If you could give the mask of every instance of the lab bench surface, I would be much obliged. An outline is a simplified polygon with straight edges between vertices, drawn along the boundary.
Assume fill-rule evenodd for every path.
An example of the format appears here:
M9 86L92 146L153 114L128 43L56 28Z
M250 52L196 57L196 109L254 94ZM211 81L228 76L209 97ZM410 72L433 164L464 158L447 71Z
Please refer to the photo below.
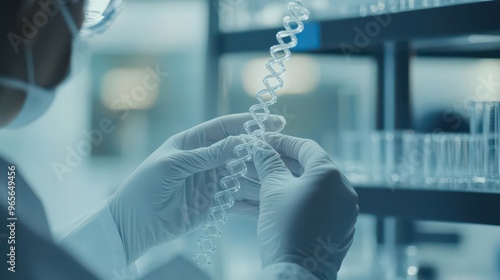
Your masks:
M490 225L500 225L500 194L492 193L467 192L413 189L392 189L384 187L355 187L359 197L359 207L361 213L384 217L390 216L408 220L452 222L470 223Z
M500 1L480 2L439 7L372 16L341 19L324 20L316 22L312 21L307 22L305 30L300 36L298 49L302 51L323 52L345 54L371 54L377 51L378 46L385 42L409 42L410 47L420 55L433 56L443 56L500 57L500 39L496 35L500 35L500 20L498 20L498 11L500 11ZM218 33L219 53L252 52L267 51L271 45L276 44L275 34L282 28L269 29L227 33Z

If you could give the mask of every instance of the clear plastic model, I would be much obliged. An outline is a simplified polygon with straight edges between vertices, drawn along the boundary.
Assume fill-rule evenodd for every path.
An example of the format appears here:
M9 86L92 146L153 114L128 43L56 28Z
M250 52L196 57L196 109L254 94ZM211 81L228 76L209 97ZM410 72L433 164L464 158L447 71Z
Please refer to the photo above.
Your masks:
M194 257L196 264L201 268L207 269L211 264L210 254L216 251L214 240L222 235L220 225L227 221L227 215L226 210L230 208L234 205L233 193L239 191L240 187L240 183L239 178L244 177L247 172L246 162L252 161L252 145L255 140L261 139L265 130L264 122L268 119L270 112L268 108L277 102L277 98L276 91L282 88L284 84L281 76L286 72L286 68L283 63L291 58L291 53L290 49L296 47L298 43L296 35L300 33L304 30L304 26L303 22L309 18L309 12L303 5L301 0L288 3L290 15L283 17L283 24L285 29L277 33L276 37L279 44L275 45L270 48L271 59L265 64L270 73L264 77L263 82L266 88L257 92L256 97L259 103L250 107L249 111L253 119L246 122L244 126L247 135L240 135L244 143L235 147L234 152L236 157L227 163L227 168L231 175L223 177L220 181L222 190L215 194L215 205L209 211L209 217L207 222L203 226L205 234L198 239L200 250Z

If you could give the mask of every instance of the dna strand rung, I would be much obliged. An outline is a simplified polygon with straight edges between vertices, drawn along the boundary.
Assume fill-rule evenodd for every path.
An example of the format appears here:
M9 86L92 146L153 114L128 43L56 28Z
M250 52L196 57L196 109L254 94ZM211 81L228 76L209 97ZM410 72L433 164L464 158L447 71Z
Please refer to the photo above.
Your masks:
M258 104L253 105L249 108L249 112L252 118L244 123L244 128L248 135L239 135L244 143L237 145L234 149L235 158L231 159L226 166L230 175L223 177L220 181L221 191L215 193L215 205L209 209L209 218L203 225L203 229L205 234L198 239L198 243L200 251L193 256L194 260L199 267L205 269L209 268L212 263L210 255L216 251L215 239L221 237L222 233L221 225L227 222L227 214L226 210L234 206L234 199L233 194L239 191L241 187L240 178L244 177L247 173L247 169L246 162L252 161L252 147L254 141L261 139L266 129L264 123L269 118L270 112L269 107L276 103L278 98L276 91L280 89L284 86L284 82L281 76L287 71L284 62L291 58L291 53L290 49L296 47L298 43L297 34L301 33L304 29L303 21L309 19L309 12L303 5L301 0L296 1L288 3L288 7L290 14L283 18L283 25L285 30L280 31L275 35L278 43L270 48L270 54L272 58L266 63L266 67L270 73L263 78L263 83L265 88L256 93L256 97ZM289 42L285 42L288 37ZM295 24L295 28L291 27Z

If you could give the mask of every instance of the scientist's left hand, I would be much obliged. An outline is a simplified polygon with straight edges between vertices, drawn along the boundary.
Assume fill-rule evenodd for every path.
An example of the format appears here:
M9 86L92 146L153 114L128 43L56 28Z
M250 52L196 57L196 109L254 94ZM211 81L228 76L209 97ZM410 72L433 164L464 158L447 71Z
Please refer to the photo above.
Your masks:
M249 114L237 114L214 119L171 137L139 166L130 176L120 190L108 200L108 205L122 239L128 263L132 263L152 247L175 239L198 227L207 218L208 210L213 204L213 196L219 189L219 179L228 174L225 168L226 161L234 157L233 148L243 142L237 137L227 136L244 134L243 123L251 118ZM254 180L241 180L241 190L235 194L235 205L231 211L238 213L254 213L258 215L258 200L260 186L256 172L249 171L247 175ZM281 117L272 115L265 125L268 131L278 131L285 125Z

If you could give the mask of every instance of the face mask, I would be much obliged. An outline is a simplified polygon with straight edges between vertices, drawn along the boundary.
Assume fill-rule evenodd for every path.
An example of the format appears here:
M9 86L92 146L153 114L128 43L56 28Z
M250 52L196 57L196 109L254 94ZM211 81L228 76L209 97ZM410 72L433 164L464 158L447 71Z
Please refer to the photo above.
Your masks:
M78 71L81 70L88 60L89 56L89 49L82 40L80 35L87 37L104 32L121 8L123 0L108 0L107 5L89 5L93 3L102 4L102 0L95 0L90 2L85 12L85 18L82 29L80 31L66 5L61 5L60 10L67 25L73 36L71 62L69 70L64 80L67 80ZM21 127L30 123L44 114L50 106L53 101L55 96L56 88L48 89L36 85L33 54L31 49L27 48L25 51L26 61L26 67L28 75L28 82L8 77L0 77L0 84L4 86L23 91L26 93L26 99L19 113L10 123L6 125L6 128L14 128Z
M7 87L22 91L26 93L26 99L20 111L17 115L11 122L7 124L6 128L18 128L30 123L45 113L54 99L55 94L54 90L46 89L35 84L33 53L31 49L26 49L25 52L27 66L28 82L6 77L0 77L0 84Z
M26 99L20 111L14 119L4 127L6 128L18 128L26 125L32 122L44 114L48 109L53 101L55 96L56 88L48 89L38 86L35 80L35 73L33 53L30 48L26 48L25 53L28 82L8 77L0 77L0 84L7 87L22 91L26 93ZM61 7L61 11L67 25L73 35L72 50L73 50L71 59L70 68L64 80L68 79L74 71L75 67L81 67L84 55L82 51L84 49L79 41L78 29L69 11L66 6L62 5Z

